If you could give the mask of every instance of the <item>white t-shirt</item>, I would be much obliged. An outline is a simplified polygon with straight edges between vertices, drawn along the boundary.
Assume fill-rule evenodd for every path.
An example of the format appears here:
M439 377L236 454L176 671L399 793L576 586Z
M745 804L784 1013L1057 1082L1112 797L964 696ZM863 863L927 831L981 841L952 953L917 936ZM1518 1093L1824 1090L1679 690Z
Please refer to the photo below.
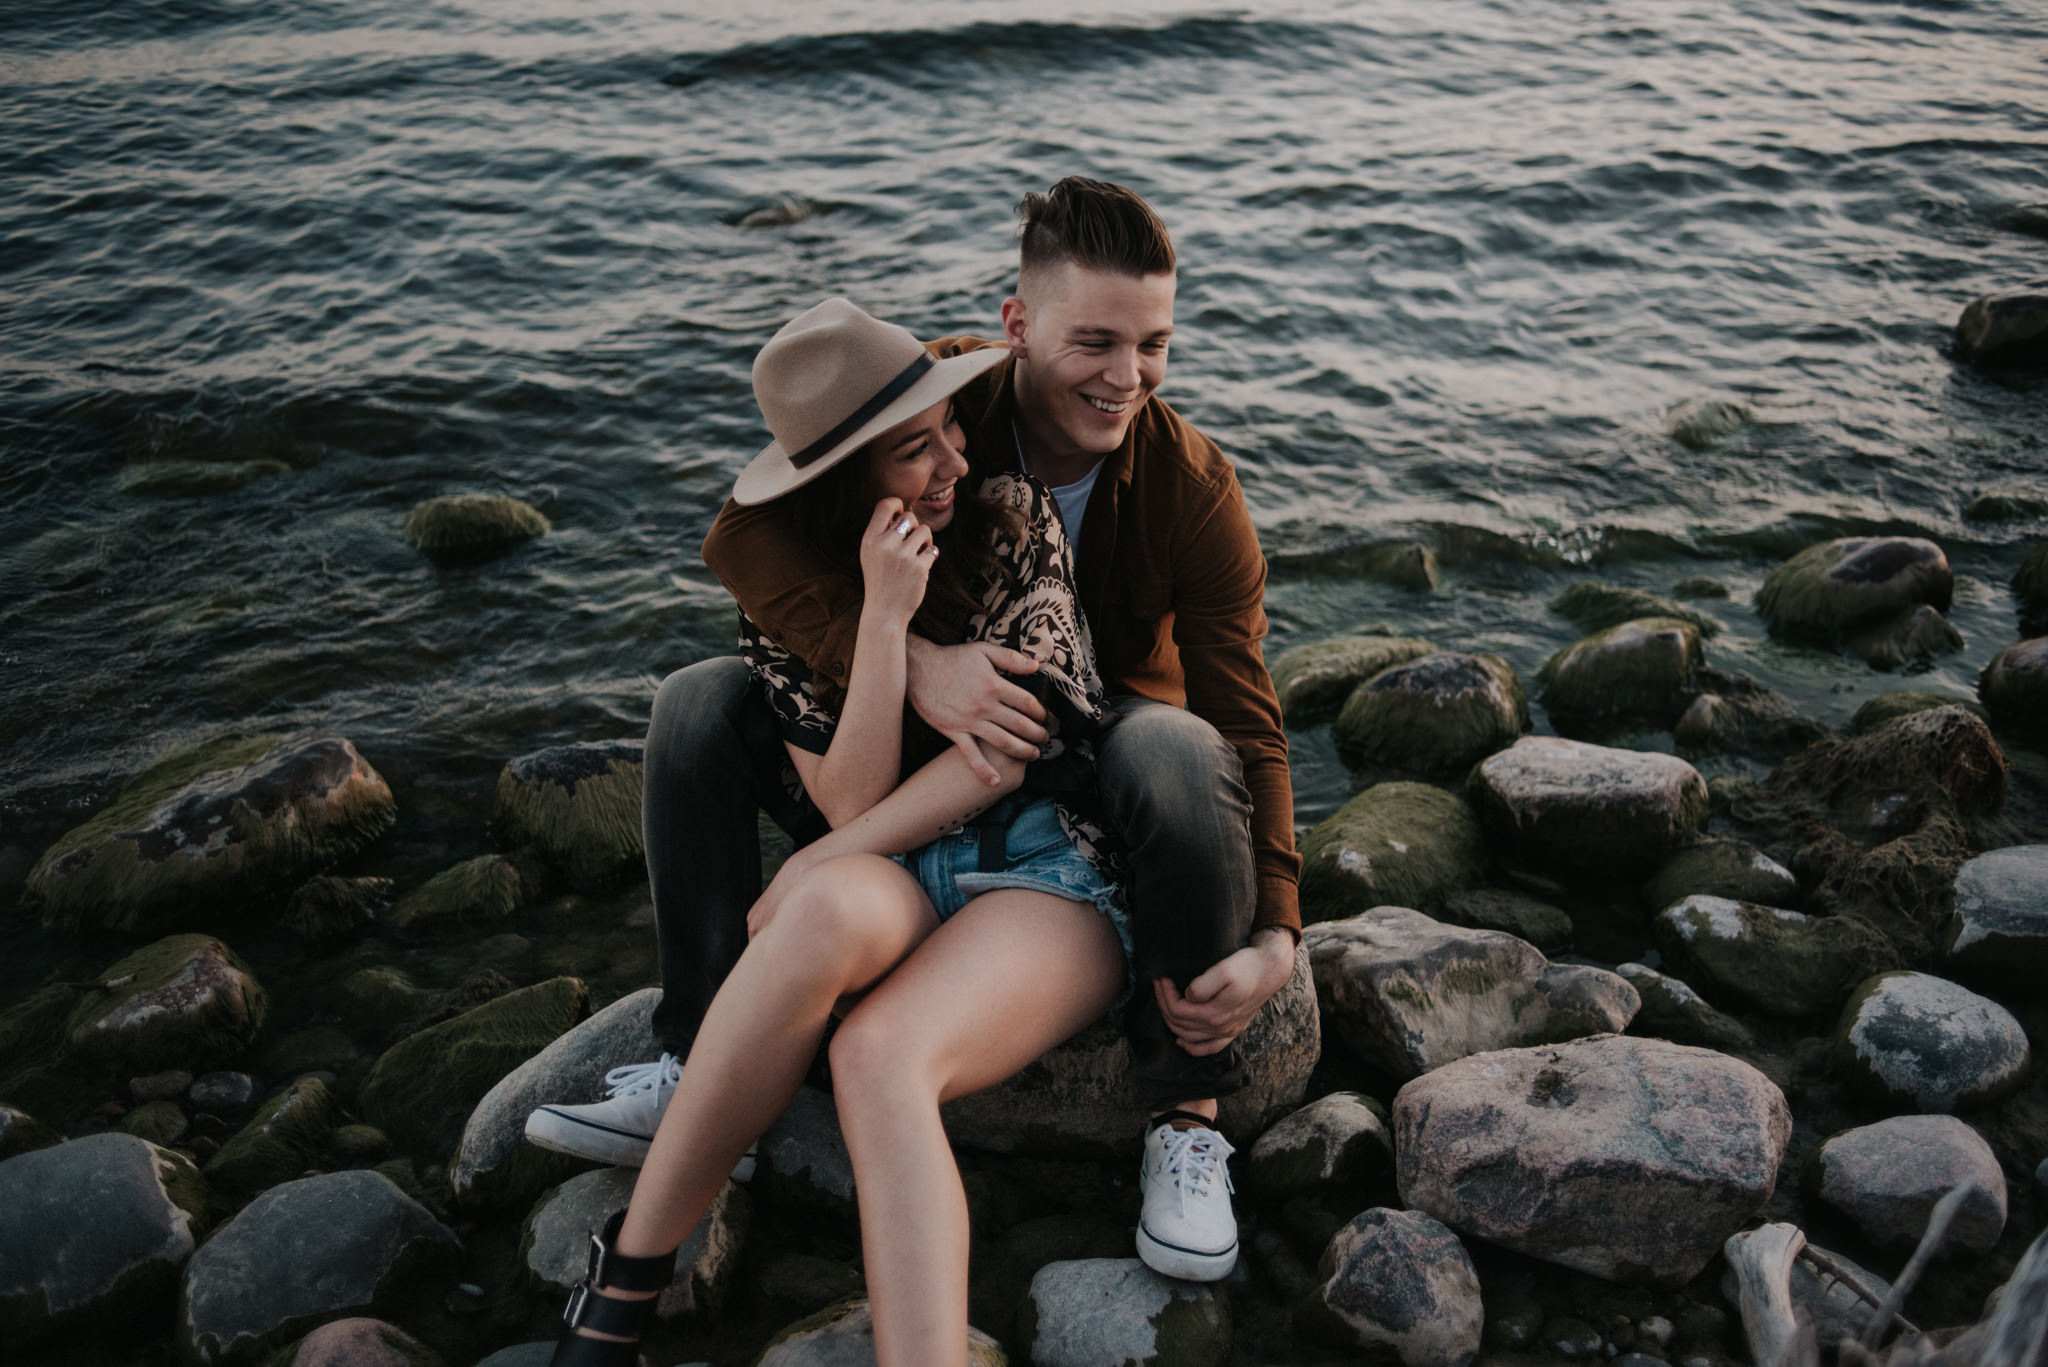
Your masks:
M1081 528L1087 505L1104 462L1099 460L1079 479L1063 486L1049 487L1074 556L1077 570L1081 541ZM1019 470L1028 473L1021 446L1021 438L1013 422L1013 441L1016 447Z

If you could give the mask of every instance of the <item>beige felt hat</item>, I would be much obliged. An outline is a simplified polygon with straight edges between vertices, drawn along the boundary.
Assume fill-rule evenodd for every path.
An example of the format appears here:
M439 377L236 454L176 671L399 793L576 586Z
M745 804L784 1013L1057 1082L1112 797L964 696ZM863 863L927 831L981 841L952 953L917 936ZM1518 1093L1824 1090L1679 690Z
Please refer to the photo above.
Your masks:
M733 501L746 506L771 501L817 478L874 437L946 398L1009 355L1007 348L990 347L935 360L907 329L874 318L843 297L828 298L786 324L757 355L752 372L756 400L775 440L744 468L733 488Z

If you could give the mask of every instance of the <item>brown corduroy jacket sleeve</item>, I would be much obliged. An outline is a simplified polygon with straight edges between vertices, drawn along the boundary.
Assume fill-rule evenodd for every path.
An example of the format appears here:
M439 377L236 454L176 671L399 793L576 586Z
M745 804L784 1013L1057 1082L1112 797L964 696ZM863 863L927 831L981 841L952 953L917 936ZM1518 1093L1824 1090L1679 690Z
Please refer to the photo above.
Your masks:
M814 671L844 685L850 671L864 598L858 579L831 564L797 533L782 501L745 507L728 500L720 511L701 549L705 561L746 613L769 637L804 661Z

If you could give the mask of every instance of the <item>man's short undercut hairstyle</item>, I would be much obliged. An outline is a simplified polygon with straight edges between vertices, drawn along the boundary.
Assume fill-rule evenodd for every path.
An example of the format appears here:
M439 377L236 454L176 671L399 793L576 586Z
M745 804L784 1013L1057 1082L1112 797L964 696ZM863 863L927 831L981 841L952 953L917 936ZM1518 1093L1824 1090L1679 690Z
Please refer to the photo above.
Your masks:
M1019 289L1046 270L1067 260L1087 268L1140 277L1174 272L1176 264L1173 246L1165 225L1141 196L1123 186L1082 177L1067 177L1043 194L1029 192L1017 205L1021 224Z

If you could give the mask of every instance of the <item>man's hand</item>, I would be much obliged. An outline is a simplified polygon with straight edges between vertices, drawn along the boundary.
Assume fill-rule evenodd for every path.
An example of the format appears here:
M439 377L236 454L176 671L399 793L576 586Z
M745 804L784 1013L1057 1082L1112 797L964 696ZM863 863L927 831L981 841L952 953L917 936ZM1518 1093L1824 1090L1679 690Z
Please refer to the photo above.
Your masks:
M961 750L974 773L993 786L1001 780L981 749L985 744L1023 760L1036 759L1049 734L1042 725L1046 710L1029 692L1009 680L1007 675L1036 673L1038 662L1029 655L982 642L940 647L912 634L907 655L907 697L918 715Z
M1198 1057L1218 1053L1245 1030L1258 1011L1291 977L1295 962L1295 940L1287 930L1271 926L1256 933L1251 944L1229 955L1191 982L1183 995L1170 978L1155 979L1153 986L1163 1017L1185 1052Z

